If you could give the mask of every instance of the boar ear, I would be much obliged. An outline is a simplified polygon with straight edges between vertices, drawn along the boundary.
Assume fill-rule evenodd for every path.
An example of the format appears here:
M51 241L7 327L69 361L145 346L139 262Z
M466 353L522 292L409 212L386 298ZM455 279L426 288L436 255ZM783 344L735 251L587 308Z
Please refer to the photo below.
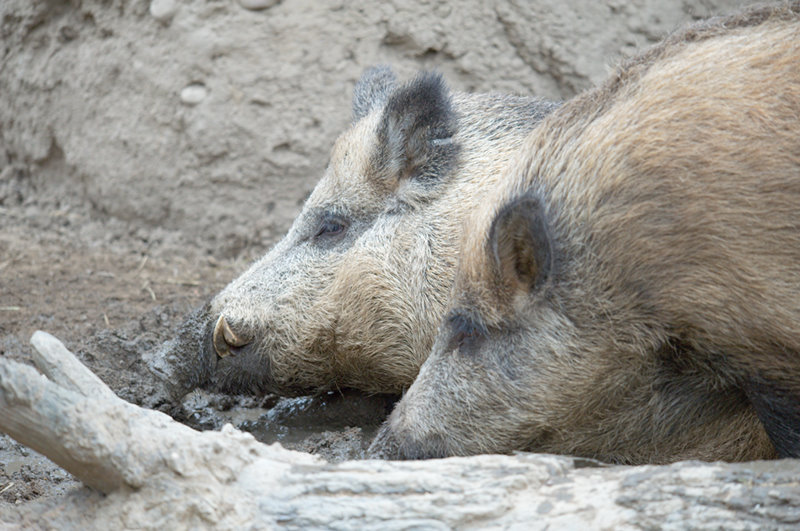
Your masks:
M361 77L357 82L354 88L353 101L353 121L354 123L367 115L371 110L384 104L396 86L396 76L389 66L380 65L372 67L364 71Z
M413 178L425 180L444 174L455 161L458 146L452 141L457 128L457 119L451 104L450 92L439 73L425 73L392 93L387 101L377 131L378 148L373 162L379 177L390 182L394 179Z
M553 246L541 201L529 194L514 199L503 207L492 222L489 234L488 246L497 279L515 289L530 291L544 283L551 274L553 257Z

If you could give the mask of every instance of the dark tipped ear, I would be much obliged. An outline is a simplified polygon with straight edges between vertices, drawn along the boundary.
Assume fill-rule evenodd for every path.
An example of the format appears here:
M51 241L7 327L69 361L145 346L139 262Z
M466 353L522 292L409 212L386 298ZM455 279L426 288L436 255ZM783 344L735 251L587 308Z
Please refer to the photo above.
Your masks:
M387 100L389 96L395 88L397 83L395 73L387 66L381 65L372 67L364 71L361 77L357 82L354 88L353 101L353 123L368 115L371 110L384 104Z
M439 74L426 73L392 93L387 102L377 132L378 148L374 161L378 176L388 180L409 178L428 179L445 174L455 160L457 148L453 141L457 128L457 119L451 104L450 92Z
M515 289L530 291L539 286L549 277L552 271L553 247L542 203L535 197L527 195L515 199L504 206L496 216L490 228L488 244L497 277L504 283Z

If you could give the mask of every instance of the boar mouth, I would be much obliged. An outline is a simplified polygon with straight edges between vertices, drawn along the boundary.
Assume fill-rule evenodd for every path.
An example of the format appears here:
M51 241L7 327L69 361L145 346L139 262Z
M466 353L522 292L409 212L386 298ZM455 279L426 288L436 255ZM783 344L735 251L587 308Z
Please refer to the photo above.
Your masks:
M226 394L240 394L254 396L263 396L269 394L273 394L284 397L316 396L337 388L335 385L321 387L307 387L299 385L289 385L277 382L271 372L271 364L269 356L261 356L251 344L240 349L236 353L224 358L219 358L216 363L216 369L208 380L202 387L209 390Z
M244 394L256 396L260 396L270 393L276 393L277 389L269 375L270 371L269 356L262 358L253 352L253 345L249 345L239 348L232 354L217 358L216 363L216 369L211 377L204 387L213 391L229 394Z
M448 447L447 438L440 434L428 434L424 436L417 434L399 432L391 428L391 420L387 420L381 428L367 451L367 455L371 458L394 460L418 460L444 458L455 454Z

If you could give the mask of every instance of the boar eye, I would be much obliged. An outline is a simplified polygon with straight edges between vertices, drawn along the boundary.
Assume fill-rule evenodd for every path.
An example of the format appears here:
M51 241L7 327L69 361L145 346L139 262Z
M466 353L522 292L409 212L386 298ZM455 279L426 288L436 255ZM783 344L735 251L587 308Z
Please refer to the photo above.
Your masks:
M320 223L317 229L314 237L315 239L324 238L335 237L343 235L347 227L347 225L345 221L337 217L325 217Z
M476 340L485 336L487 332L479 319L467 313L458 311L454 311L447 317L450 333L450 338L448 342L447 350L452 351L458 349L461 351L468 350L473 346Z

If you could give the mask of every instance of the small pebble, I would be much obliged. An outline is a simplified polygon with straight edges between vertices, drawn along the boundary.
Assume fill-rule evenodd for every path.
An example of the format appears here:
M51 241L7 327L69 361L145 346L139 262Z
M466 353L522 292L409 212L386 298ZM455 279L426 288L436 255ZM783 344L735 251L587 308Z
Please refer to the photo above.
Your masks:
M60 42L68 42L74 40L78 35L75 29L70 26L63 26L59 31L59 38L58 36Z
M279 3L280 0L239 0L240 5L246 9L251 10L261 10L269 8Z
M159 21L165 23L170 21L177 11L178 7L178 4L176 0L152 0L150 7L150 14Z
M183 88L180 94L181 101L185 104L190 105L196 105L205 99L208 93L208 91L204 84L200 83L193 83Z

